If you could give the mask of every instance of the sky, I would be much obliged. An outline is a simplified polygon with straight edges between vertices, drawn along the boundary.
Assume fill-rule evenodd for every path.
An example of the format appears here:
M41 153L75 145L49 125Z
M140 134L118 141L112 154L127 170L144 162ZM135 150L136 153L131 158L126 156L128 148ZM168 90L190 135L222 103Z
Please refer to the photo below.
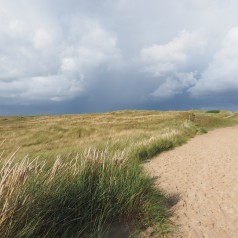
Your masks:
M99 112L128 109L178 110L201 109L221 109L238 110L238 0L124 0L19 0L0 0L0 115L24 115L80 113Z

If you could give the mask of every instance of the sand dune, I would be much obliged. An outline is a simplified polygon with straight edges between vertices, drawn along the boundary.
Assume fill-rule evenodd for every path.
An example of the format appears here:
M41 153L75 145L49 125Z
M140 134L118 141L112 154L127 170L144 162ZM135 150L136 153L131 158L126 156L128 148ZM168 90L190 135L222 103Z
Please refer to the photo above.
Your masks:
M178 227L177 232L171 237L188 237L195 238L199 237L212 238L238 238L238 126L228 128L218 129L207 134L195 137L186 144L171 151L162 154L145 165L149 172L158 177L157 182L164 191L175 198L178 198L178 202L172 207L174 214L173 220Z

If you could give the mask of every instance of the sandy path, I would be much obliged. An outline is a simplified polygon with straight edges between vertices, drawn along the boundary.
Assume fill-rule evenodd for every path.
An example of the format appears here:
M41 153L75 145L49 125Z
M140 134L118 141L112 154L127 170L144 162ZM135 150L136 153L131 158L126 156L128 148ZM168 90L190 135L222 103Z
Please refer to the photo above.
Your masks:
M162 154L144 165L154 176L159 176L157 182L162 189L167 193L171 195L180 195L180 200L172 207L175 213L173 219L179 227L180 232L171 237L189 237L194 238L198 237L225 238L238 238L238 126L234 127L219 129L212 131L207 134L195 137L186 144L171 151Z

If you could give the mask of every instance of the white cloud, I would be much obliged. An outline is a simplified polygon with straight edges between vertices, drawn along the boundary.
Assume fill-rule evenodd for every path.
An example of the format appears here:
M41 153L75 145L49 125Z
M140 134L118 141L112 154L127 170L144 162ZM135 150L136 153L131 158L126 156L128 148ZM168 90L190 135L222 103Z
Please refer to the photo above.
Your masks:
M62 50L61 55L61 70L68 74L79 74L87 76L92 74L100 65L105 64L109 67L112 63L112 61L117 61L120 57L120 53L117 47L117 38L112 34L105 30L98 22L87 19L78 18L80 19L74 19L71 23L72 29L70 29L71 35L77 37L74 44L69 44ZM76 22L81 23L83 27L78 30L74 26Z
M9 32L11 36L16 37L24 37L26 33L27 30L24 23L20 20L19 19L15 19L10 22L9 23Z
M4 23L0 29L0 99L2 104L10 99L14 99L17 104L28 101L30 103L37 101L60 101L74 98L79 96L87 90L88 85L95 79L91 76L95 73L94 71L103 64L111 64L112 59L117 59L119 52L117 48L117 41L116 37L104 28L97 20L93 20L86 17L74 17L73 22L70 17L66 17L63 25L59 20L57 14L40 20L41 11L30 12L31 22L27 21L29 16L24 10L21 14L21 8L19 12L15 9L18 14L2 15L2 19ZM10 12L7 4L5 12Z
M75 79L69 79L62 75L55 75L53 76L43 76L27 78L11 81L0 81L0 93L2 100L4 99L9 100L13 99L18 100L23 103L29 103L33 101L49 101L47 100L56 101L62 101L76 96L84 91L83 85L84 85L83 79L79 78Z
M207 69L203 73L201 79L197 81L196 85L189 90L193 96L208 95L219 93L223 93L231 91L235 91L238 90L238 31L238 27L237 27L230 30L226 36L223 43L222 49L215 54Z
M50 32L43 28L40 28L36 30L34 36L33 40L34 44L34 46L35 48L40 50L45 48L49 46L52 42L52 37L50 33Z
M171 98L176 95L181 94L196 83L196 79L197 75L196 67L193 66L194 62L199 61L198 59L194 59L195 55L197 58L201 57L204 47L206 43L203 36L201 34L188 32L189 31L182 31L179 36L175 38L166 44L162 45L154 45L150 47L144 48L141 50L141 54L142 60L146 66L145 67L145 72L149 73L153 77L158 79L158 88L151 94L153 98L161 99L165 100Z
M160 76L164 75L169 72L174 72L181 68L186 67L186 65L191 58L192 55L200 50L205 45L205 41L201 35L197 33L191 33L187 31L182 31L178 36L168 43L163 45L158 44L145 48L141 49L141 56L146 65L145 71L150 73L154 76Z
M74 58L70 57L66 58L64 58L62 59L62 63L61 67L62 71L73 71L77 70L77 66L76 61Z
M167 77L163 83L152 93L152 96L159 99L163 99L165 100L170 98L176 95L181 94L185 91L184 90L192 86L196 83L196 74L192 72L190 73L176 73L175 75L171 75Z

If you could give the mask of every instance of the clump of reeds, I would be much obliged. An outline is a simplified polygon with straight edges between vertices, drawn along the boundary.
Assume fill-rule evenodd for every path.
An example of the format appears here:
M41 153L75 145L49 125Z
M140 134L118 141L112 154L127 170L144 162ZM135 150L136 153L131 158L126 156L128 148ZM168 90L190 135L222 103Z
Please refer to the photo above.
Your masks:
M111 224L118 221L137 221L137 223L142 225L150 221L153 216L161 217L161 221L164 219L166 210L163 201L163 197L153 186L153 182L143 172L139 164L135 161L129 163L127 159L129 155L125 151L112 154L107 151L99 151L90 149L81 154L78 154L69 160L58 156L52 165L36 160L30 160L27 156L20 161L15 159L15 153L7 159L2 155L0 166L0 237L5 238L26 238L45 237L49 238L60 237L104 237Z

